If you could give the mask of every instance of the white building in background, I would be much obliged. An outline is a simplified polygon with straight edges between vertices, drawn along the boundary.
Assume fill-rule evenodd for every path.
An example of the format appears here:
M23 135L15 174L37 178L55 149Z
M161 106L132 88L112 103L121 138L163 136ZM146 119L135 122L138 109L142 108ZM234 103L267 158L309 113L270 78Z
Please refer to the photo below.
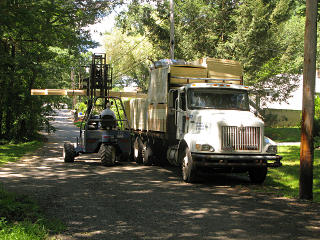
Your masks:
M265 112L265 116L267 116L267 123L276 126L298 126L301 120L302 103L303 97L303 75L301 75L299 79L300 82L297 89L293 91L290 98L286 102L278 103L279 102L266 103L263 109ZM320 96L320 70L317 70L315 86L315 94ZM272 120L272 114L275 117Z

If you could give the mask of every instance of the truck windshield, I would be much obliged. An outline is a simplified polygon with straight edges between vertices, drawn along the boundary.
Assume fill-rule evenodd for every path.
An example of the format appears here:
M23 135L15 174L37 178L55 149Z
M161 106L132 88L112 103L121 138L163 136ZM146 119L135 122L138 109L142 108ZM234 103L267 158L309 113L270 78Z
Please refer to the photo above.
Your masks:
M202 88L192 88L188 90L188 109L215 109L238 110L242 110L246 111L249 110L249 104L247 91L231 89L224 89Z

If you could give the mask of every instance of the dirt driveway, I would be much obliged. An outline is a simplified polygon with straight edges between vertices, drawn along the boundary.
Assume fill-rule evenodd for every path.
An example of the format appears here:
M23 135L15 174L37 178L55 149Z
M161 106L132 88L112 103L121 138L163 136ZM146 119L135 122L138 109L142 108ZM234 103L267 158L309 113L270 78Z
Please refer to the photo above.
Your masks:
M70 116L68 110L61 110L54 124L58 129L56 133L50 136L44 148L40 150L32 156L25 157L22 161L9 164L2 168L0 174L0 180L7 189L17 192L29 194L37 200L49 216L61 219L67 225L67 230L57 237L61 239L161 239L292 239L320 239L320 204L313 204L255 194L238 186L240 184L249 184L248 179L228 176L211 177L198 184L187 184L181 181L179 171L174 168L166 168L155 166L143 166L132 163L123 163L111 168L101 166L96 156L83 156L73 164L64 164L62 157L62 143L78 135L78 131L67 118Z

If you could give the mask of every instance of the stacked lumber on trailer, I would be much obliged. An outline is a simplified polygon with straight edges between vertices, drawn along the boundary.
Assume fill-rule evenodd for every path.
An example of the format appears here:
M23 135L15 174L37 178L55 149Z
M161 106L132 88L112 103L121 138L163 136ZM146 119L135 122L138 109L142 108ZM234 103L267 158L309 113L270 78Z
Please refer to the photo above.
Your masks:
M199 78L207 78L207 68L202 66L190 65L171 65L170 68L170 83L173 84L183 84L190 83L199 82ZM185 79L187 76L188 80ZM196 79L198 80L193 80Z
M206 61L208 72L208 78L232 79L240 79L242 76L242 67L240 63L236 61L231 60L221 59L207 58Z
M31 91L31 95L51 95L70 96L83 96L87 95L87 90L82 90L76 89L78 90L60 89L32 89ZM110 92L109 95L115 97L134 98L146 98L147 96L146 94L135 92ZM100 92L98 89L97 92L96 90L98 96Z
M207 58L202 58L189 64L183 65L170 65L169 71L170 73L170 84L178 84L201 83L217 83L222 82L236 84L242 84L242 67L240 63L236 61L223 59Z

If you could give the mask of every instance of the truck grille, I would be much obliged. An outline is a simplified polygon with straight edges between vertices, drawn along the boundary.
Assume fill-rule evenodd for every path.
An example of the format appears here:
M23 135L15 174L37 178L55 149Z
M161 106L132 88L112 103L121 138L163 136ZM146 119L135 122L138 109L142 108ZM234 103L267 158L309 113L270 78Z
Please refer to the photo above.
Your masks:
M246 127L226 126L222 126L222 150L229 151L259 151L260 149L260 127Z

